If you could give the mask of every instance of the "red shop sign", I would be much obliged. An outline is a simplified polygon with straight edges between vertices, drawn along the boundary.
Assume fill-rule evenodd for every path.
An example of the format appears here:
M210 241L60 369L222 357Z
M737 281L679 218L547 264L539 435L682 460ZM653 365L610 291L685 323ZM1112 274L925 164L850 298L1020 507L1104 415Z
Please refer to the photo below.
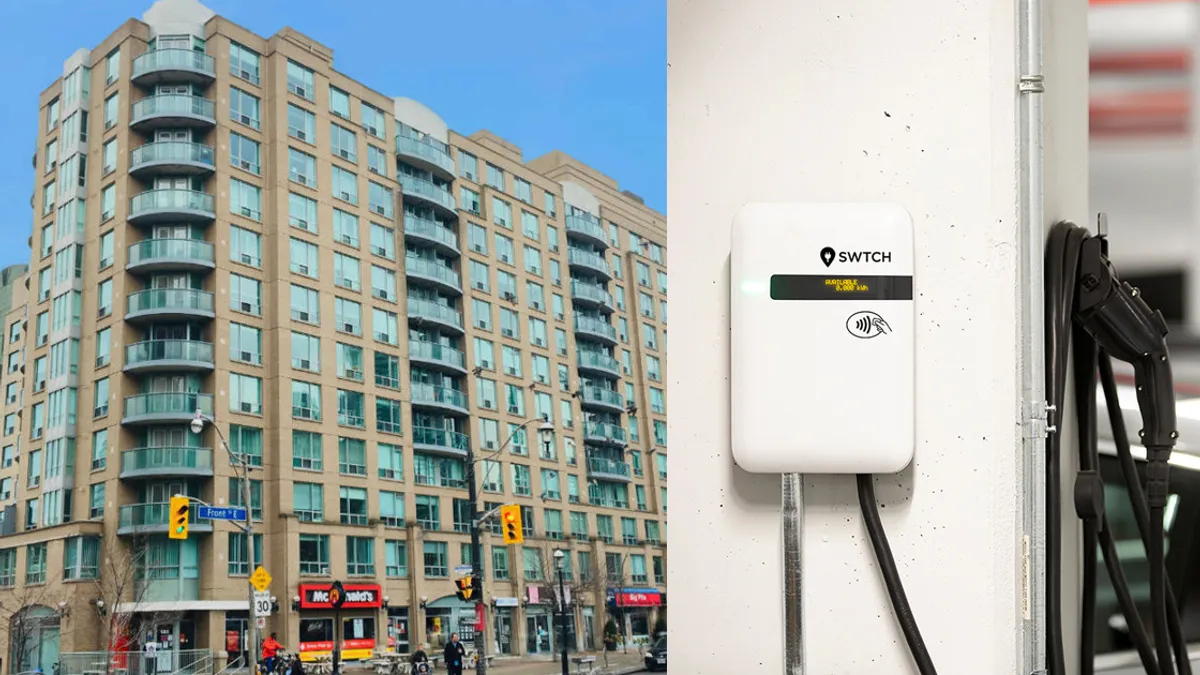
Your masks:
M342 589L344 598L341 609L369 608L378 608L382 606L381 586L372 584L345 584ZM299 588L300 602L301 609L332 609L331 590L331 585L325 584L301 584Z
M661 594L657 592L650 593L646 592L620 591L616 595L616 605L620 607L654 607L661 606Z

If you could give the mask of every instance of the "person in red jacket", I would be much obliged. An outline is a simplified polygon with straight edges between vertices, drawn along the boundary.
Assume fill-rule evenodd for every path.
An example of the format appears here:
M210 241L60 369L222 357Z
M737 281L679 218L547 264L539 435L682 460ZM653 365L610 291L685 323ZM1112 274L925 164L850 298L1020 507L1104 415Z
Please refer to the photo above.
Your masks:
M268 674L273 673L274 666L277 653L283 646L276 640L276 633L271 633L269 637L263 642L262 649L262 657Z

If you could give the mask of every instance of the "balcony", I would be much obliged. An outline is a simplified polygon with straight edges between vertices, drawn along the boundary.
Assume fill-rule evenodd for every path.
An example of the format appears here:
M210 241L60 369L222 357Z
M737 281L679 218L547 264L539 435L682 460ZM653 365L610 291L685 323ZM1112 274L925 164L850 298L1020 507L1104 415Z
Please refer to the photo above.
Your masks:
M452 268L432 260L413 255L406 255L405 264L406 277L415 285L422 285L431 286L455 296L462 294L460 274Z
M215 268L215 257L213 245L207 241L190 239L172 239L164 238L144 240L129 246L126 268L129 272L146 273L164 271L206 272Z
M602 352L579 349L577 353L578 370L619 379L622 373L621 365L617 359Z
M127 296L125 321L180 321L215 318L213 293L201 290L181 288L159 288L134 292Z
M140 99L133 104L130 125L136 131L145 132L160 128L185 128L208 129L216 125L214 101L198 96L183 94L159 94Z
M467 434L448 431L442 428L432 427L413 427L413 442L414 450L455 458L465 458L468 451L470 440Z
M168 532L169 524L169 503L137 503L121 506L117 533L122 536L137 535L164 534ZM212 532L211 521L198 519L196 509L189 509L189 532Z
M587 463L588 477L599 480L628 482L632 481L630 466L628 463L604 458L588 458Z
M604 410L619 414L625 411L625 403L623 395L615 391L595 386L585 386L580 389L580 395L581 407Z
M130 154L130 173L142 179L152 178L158 175L207 175L215 170L214 151L212 147L204 144L180 141L159 141L147 143L132 150Z
M457 389L426 383L413 382L411 386L412 405L417 406L436 408L448 412L464 415L469 415L469 405L466 393Z
M463 328L462 313L453 308L433 301L410 298L407 301L407 316L418 325L428 322L457 334L463 334Z
M626 431L621 427L614 424L603 422L584 422L584 438L586 442L599 443L621 447L626 446Z
M189 423L193 418L197 410L209 416L213 415L213 395L190 392L164 392L139 394L126 397L122 424L131 425L170 423Z
M611 324L596 318L585 316L576 316L575 321L575 330L578 337L588 338L612 345L617 345L616 330Z
M608 264L604 257L596 253L573 248L569 248L568 255L568 263L570 268L592 273L598 275L606 281L611 279L611 272Z
M214 367L214 351L212 343L199 341L171 339L173 340L151 340L127 345L123 371L127 373L184 372L211 371Z
M568 236L588 242L603 250L609 247L608 234L600 223L599 219L589 215L568 214L565 218L565 229Z
M402 186L404 200L431 206L441 215L451 218L457 218L456 205L456 200L449 190L437 186L431 181L406 174L400 172L397 177Z
M206 86L215 81L215 66L213 57L202 52L185 49L163 49L148 52L134 59L132 64L131 81L138 86L151 86L161 82L178 83L190 83Z
M571 280L571 297L574 304L580 306L594 308L609 314L614 313L613 296L602 286L575 280Z
M396 151L399 159L412 166L428 171L446 180L453 180L455 176L455 169L454 162L447 149L429 141L417 139L401 134L396 136Z
M437 343L422 341L409 341L409 360L439 369L446 369L463 375L468 372L465 366L465 356L462 351Z
M210 448L190 447L143 447L123 451L121 457L121 467L119 477L125 479L190 476L203 477L213 477L213 453Z
M419 217L409 214L404 215L404 232L406 240L427 244L448 255L457 256L461 254L458 238L456 232L438 221Z
M168 188L151 190L135 195L131 200L128 221L133 224L151 224L161 221L173 224L210 222L215 219L215 205L213 195L193 190Z

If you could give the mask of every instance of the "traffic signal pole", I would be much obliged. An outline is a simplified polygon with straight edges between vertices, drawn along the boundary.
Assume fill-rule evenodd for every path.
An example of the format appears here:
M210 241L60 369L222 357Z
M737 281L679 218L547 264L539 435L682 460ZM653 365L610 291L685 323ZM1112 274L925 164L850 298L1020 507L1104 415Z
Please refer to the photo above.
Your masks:
M466 463L468 470L468 497L470 505L471 521L472 582L476 617L483 616L485 620L478 622L474 635L474 643L478 661L476 668L480 675L486 675L487 670L486 647L486 614L484 605L483 584L484 573L481 534L482 520L479 513L476 477L476 464L472 445L468 442Z

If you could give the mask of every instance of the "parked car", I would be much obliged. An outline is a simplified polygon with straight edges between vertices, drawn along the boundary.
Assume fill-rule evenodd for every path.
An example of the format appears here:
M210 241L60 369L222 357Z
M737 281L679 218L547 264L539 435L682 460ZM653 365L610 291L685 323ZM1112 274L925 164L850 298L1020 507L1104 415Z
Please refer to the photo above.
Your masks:
M667 637L664 635L654 642L650 649L644 655L645 669L652 672L660 670L665 672L667 669Z

